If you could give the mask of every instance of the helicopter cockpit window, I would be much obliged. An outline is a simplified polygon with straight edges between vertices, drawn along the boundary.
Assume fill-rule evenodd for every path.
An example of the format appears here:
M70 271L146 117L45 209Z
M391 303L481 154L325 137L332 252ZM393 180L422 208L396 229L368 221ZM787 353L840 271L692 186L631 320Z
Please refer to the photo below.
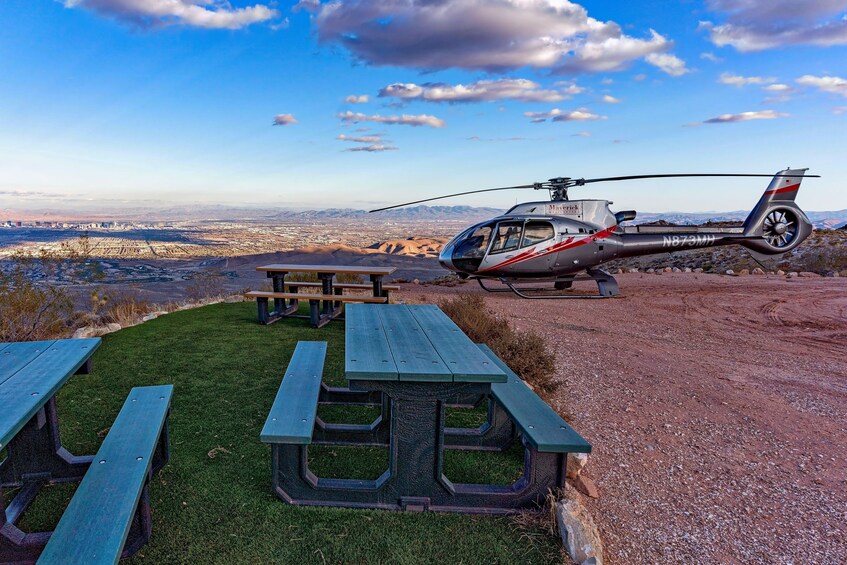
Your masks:
M477 270L483 259L489 243L493 225L489 224L469 230L466 234L456 245L452 254L452 262L459 268L465 271L473 272Z
M524 238L521 247L525 247L537 244L553 238L555 233L553 227L550 223L546 222L531 221L526 224L524 232Z
M514 250L519 247L521 239L523 226L523 222L501 222L497 227L495 237L490 253L501 253Z

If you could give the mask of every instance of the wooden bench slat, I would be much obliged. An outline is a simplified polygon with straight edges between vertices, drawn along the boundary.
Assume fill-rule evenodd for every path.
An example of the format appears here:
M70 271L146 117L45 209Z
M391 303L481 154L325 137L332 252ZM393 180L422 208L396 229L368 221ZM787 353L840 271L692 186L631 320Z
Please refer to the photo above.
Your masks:
M0 448L4 447L38 411L85 362L102 342L100 338L61 340L53 342L32 360L0 384ZM22 348L26 348L26 344L20 344ZM10 351L8 346L3 352ZM15 349L17 344L12 345Z
M345 325L345 372L348 379L398 380L398 371L380 318L376 307L362 304L352 304L347 307Z
M591 445L528 387L517 375L484 344L478 344L479 348L507 374L509 380L505 383L492 383L492 394L496 400L506 411L521 431L524 437L540 452L591 453Z
M42 564L113 564L118 562L152 462L152 458L167 416L173 389L172 385L133 388L87 472L58 524L38 562Z
M343 274L355 274L385 276L390 275L396 270L396 267L362 266L323 265L289 264L272 264L255 268L257 271L274 272L280 273L285 272L307 272L312 273Z
M441 358L453 375L453 379L468 382L507 382L507 375L483 353L446 314L433 304L422 304L420 305L409 305L408 308Z
M316 295L300 293L273 292L267 291L249 291L244 296L251 298L272 298L292 300L303 300L301 301L314 300L337 302L367 303L378 304L382 304L387 303L388 297L361 296L349 295Z
M316 415L327 345L327 342L311 342L299 341L296 347L260 436L262 442L271 443L310 444Z
M383 305L372 307L378 311L388 343L398 371L398 380L403 381L440 382L449 382L453 381L453 375L427 338L423 330L405 305Z

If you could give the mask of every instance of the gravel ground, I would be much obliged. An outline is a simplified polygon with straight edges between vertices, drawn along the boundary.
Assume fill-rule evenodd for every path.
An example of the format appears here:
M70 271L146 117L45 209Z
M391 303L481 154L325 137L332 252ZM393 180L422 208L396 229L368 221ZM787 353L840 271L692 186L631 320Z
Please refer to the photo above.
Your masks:
M558 378L563 384L554 404L595 447L585 472L597 484L601 497L586 503L602 533L607 563L847 563L847 279L758 276L736 277L682 273L617 275L623 294L617 299L526 301L508 294L486 294L488 305L518 328L542 333L558 356ZM451 288L407 285L395 296L430 302L456 292L482 292L474 283Z

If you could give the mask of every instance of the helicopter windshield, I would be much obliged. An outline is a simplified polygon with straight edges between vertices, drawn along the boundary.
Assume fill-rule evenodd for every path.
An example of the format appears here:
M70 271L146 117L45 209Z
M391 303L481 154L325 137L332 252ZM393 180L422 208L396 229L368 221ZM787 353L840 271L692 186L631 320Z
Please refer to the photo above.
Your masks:
M456 245L452 254L452 262L458 268L464 271L475 272L479 267L485 255L492 231L492 224L485 225L476 227L468 231L466 236Z

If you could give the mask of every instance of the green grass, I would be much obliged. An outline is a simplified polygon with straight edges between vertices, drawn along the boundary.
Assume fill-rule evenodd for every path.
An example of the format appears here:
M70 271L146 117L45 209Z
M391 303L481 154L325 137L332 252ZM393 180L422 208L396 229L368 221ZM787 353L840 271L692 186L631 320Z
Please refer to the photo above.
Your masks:
M343 386L343 324L333 323L319 330L311 328L306 320L288 319L269 326L258 325L254 303L217 305L176 313L107 336L95 356L93 373L72 378L57 395L63 444L76 454L96 453L105 429L109 428L132 386L174 383L175 389L170 425L171 461L151 482L154 537L131 562L168 563L550 563L561 561L560 543L537 526L520 525L513 518L441 514L295 507L284 504L272 493L270 447L259 441L259 433L275 396L282 375L298 340L329 341L325 381ZM521 452L491 453L449 451L445 458L445 475L458 482L510 482L520 473ZM385 449L315 446L310 449L311 463L319 475L372 478L387 468ZM46 488L20 524L27 531L52 530L73 492L74 484ZM356 423L371 421L376 413L368 407L345 414L321 407L329 421ZM478 425L485 415L485 406L472 410L450 410L449 425Z

